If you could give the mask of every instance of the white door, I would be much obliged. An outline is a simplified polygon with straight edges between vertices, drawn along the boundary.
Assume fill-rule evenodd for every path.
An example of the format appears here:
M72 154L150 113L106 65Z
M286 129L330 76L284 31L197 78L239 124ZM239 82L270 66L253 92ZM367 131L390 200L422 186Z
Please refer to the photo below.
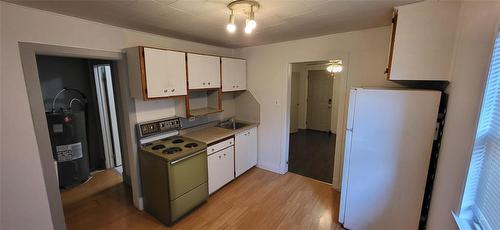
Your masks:
M221 58L222 72L222 91L225 92L241 90L246 90L246 60L241 59L227 58Z
M189 89L221 88L220 57L206 55L187 53L188 77L188 85Z
M312 70L308 72L308 86L307 109L307 121L306 125L308 129L320 131L329 132L331 127L331 117L333 86L333 77L327 72L323 70Z
M185 53L181 52L163 50L148 48L144 48L144 59L147 90L147 94L148 98L153 98L175 96L187 94L186 77L186 70Z
M299 97L300 77L300 72L292 72L291 79L291 92L290 113L290 133L294 133L298 131L298 123L299 103Z
M256 127L249 130L239 133L235 137L235 172L237 178L239 176L257 164L257 129Z
M229 182L234 179L234 149L232 146L215 153L208 156L208 180L209 194L213 193Z
M412 90L394 90L356 89L351 95L346 137L346 150L344 158L344 168L341 198L341 210L339 219L347 229L371 229L375 230L408 229L418 229L420 214L426 182L440 99L440 91Z
M114 168L122 165L121 149L119 136L118 123L115 104L112 78L111 71L111 66L108 64L100 64L98 65L94 65L94 75L99 112L102 136L106 163L106 168Z

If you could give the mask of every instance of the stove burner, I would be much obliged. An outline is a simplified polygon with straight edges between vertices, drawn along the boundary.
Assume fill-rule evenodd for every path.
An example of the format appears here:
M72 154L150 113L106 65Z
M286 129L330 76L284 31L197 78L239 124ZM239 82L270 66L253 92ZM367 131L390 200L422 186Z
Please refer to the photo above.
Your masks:
M165 145L161 144L160 144L153 146L152 149L155 150L159 150L165 148Z
M175 139L177 140L173 140L172 143L176 144L180 143L183 143L185 141L182 139Z
M185 145L184 146L184 147L189 148L197 147L199 145L196 143L189 143Z
M170 147L172 148L168 148L163 151L164 154L171 154L182 151L182 149L178 147Z

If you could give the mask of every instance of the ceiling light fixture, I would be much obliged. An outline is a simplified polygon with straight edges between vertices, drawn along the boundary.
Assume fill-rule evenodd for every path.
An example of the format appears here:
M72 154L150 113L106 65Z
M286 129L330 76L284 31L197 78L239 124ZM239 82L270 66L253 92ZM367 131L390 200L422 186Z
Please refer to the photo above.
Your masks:
M252 30L256 28L257 24L255 20L255 15L253 10L253 6L251 6L251 10L249 14L248 19L246 21L246 25L250 27Z
M331 60L326 69L327 71L333 74L333 73L337 73L341 72L343 68L341 60L333 60L332 62Z
M231 33L234 33L235 32L237 28L235 23L235 19L233 11L232 10L229 18L229 22L226 27L227 31Z
M255 20L255 11L259 9L261 5L257 1L253 0L236 0L229 3L227 7L229 8L231 12L229 22L226 27L228 32L232 33L236 31L235 16L237 13L246 17L245 27L244 31L246 34L250 34L256 28L257 24Z

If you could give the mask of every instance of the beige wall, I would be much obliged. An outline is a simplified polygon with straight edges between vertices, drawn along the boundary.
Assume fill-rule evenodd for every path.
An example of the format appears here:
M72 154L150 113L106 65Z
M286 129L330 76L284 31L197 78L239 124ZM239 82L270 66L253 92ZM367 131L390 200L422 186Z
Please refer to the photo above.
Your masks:
M0 1L1 43L1 151L0 157L1 195L1 229L52 229L52 224L36 139L34 132L29 103L20 60L18 42L29 42L112 51L120 51L124 48L140 45L178 49L182 50L232 56L233 50L154 35L88 21L18 6ZM171 115L174 109L171 101L144 103L136 100L137 120L145 120L159 115Z
M289 79L290 63L336 59L345 60L346 70L341 77L347 77L347 87L364 86L397 86L397 84L387 81L384 72L387 62L390 34L390 27L381 27L366 30L342 33L318 37L245 48L237 50L239 54L247 59L248 85L249 89L259 102L261 106L261 124L259 128L259 166L277 172L282 173L286 171L286 160L288 153L289 96L290 88Z
M446 120L439 159L427 229L432 230L447 230L457 229L450 212L457 210L459 206L472 149L480 106L495 36L495 32L499 22L500 12L500 1L476 2L463 1L460 15L459 37L452 74L452 81L448 89L450 95Z

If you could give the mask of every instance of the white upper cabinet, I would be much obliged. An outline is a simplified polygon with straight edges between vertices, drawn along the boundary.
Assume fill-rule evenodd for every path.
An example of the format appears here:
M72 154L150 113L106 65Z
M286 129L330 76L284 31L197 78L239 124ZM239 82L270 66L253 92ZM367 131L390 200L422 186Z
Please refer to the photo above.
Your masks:
M189 89L197 89L220 88L221 84L220 61L220 57L206 55L187 53L188 79L188 85Z
M150 99L165 98L176 96L183 96L187 95L186 73L186 60L184 52L173 51L158 49L143 47L135 47L127 50L127 57L129 73L131 96L135 98L140 98L146 100Z
M457 31L460 3L455 1L425 1L417 3L401 6L396 9L393 21L393 34L391 40L391 50L389 56L389 62L387 71L389 80L413 80L436 81L450 81L451 78L450 73L454 51L454 47Z
M245 172L257 164L257 127L244 131L235 135L235 176L237 177Z
M221 57L222 80L222 91L225 92L235 91L242 90L246 90L246 60L241 59L229 58Z
M148 48L144 48L144 59L146 74L147 92L148 98L165 97L183 95L187 95L186 76L186 68L185 53L173 51L163 50Z

